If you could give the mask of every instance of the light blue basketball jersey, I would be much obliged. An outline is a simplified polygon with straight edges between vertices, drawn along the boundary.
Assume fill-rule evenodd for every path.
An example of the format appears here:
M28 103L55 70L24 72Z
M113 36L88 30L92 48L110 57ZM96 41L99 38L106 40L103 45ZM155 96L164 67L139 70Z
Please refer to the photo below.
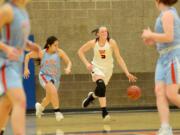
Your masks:
M157 62L156 66L155 77L155 81L156 83L161 81L167 84L180 84L180 19L176 10L174 7L171 7L166 10L170 11L173 14L174 18L174 38L172 42L164 43L158 43L156 44L158 52L159 52L160 56ZM155 30L158 33L164 33L162 21L162 17L164 12L161 12L159 16L156 21Z
M2 42L10 46L14 47L18 49L23 50L24 48L30 32L30 27L29 18L27 13L25 9L22 9L18 7L12 3L10 3L11 8L12 6L13 14L13 21L10 23L5 25L2 29L1 38L2 36L1 42ZM23 89L22 79L23 77L23 71L22 69L23 65L24 53L22 53L18 61L12 61L8 60L6 54L2 51L0 51L0 95L1 95L7 92L7 90L22 89Z
M172 42L164 43L158 43L156 44L157 48L158 51L162 51L161 50L169 47L172 46L180 45L180 19L178 14L175 8L174 7L170 7L168 10L173 14L174 18L174 40ZM155 31L158 33L164 33L162 22L162 17L164 12L162 11L158 17L156 21L155 27Z
M10 24L6 24L2 29L1 35L2 37L2 42L6 44L14 47L20 49L24 49L26 42L30 33L30 26L29 17L27 11L24 9L19 8L15 5L12 3L10 3L11 6L13 10L13 20ZM1 51L0 52L0 57L5 59L7 58L5 53ZM23 63L23 53L19 60L19 62Z
M56 80L59 81L61 73L60 70L60 58L58 53L57 52L52 54L47 53L47 51L46 50L42 50L44 51L43 57L41 61L40 73L46 75L46 76L50 76L51 78Z

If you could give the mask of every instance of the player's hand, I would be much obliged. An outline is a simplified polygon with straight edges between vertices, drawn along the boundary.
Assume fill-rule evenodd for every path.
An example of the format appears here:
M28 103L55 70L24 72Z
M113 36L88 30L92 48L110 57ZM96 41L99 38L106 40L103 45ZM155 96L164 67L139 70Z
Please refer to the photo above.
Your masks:
M71 68L68 67L63 70L65 70L65 74L70 74L71 72Z
M155 41L152 39L143 39L144 44L150 46L155 44Z
M87 70L91 72L93 68L93 65L88 63L86 66L86 68L89 69Z
M25 68L24 71L24 77L25 79L29 78L30 72L28 68Z
M130 83L131 82L136 82L137 81L137 77L129 73L125 75L128 77Z
M150 28L146 28L148 29L144 29L142 34L142 38L145 39L150 39L152 35L152 32Z
M8 45L5 53L7 54L7 58L10 60L14 61L18 61L19 57L22 53L21 51L13 47L9 46Z

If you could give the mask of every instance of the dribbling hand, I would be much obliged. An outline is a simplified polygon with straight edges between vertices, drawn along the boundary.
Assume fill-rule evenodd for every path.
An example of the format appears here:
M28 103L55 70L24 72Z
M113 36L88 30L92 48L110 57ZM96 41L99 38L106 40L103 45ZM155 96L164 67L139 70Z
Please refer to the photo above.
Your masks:
M136 82L137 81L137 77L129 73L130 74L125 75L128 77L130 83L131 82Z

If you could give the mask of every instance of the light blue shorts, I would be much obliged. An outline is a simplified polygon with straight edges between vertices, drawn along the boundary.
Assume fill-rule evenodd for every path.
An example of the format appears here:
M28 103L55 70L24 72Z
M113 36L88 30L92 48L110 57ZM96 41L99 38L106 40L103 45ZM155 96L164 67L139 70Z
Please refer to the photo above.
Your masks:
M165 83L166 84L180 84L180 49L175 49L177 50L173 50L167 53L162 55L158 60L156 65L155 76L155 81L156 83L160 81Z
M52 82L55 86L57 90L59 89L60 81L54 78L49 75L43 74L41 71L39 74L39 78L40 84L45 90L45 86L48 82Z
M9 90L18 89L23 89L23 75L22 66L23 66L21 62L14 62L6 60L4 60L0 58L0 86L0 96L4 94Z

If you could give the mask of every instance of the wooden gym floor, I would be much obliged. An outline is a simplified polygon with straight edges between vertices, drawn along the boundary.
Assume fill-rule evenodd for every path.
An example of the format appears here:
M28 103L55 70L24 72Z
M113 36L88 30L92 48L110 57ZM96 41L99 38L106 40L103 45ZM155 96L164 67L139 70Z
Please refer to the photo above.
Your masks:
M65 117L62 121L58 122L56 122L55 117L53 114L44 114L41 119L37 119L34 115L27 115L27 135L155 135L159 126L159 119L158 114L157 112L131 111L126 111L122 112L110 112L111 117L111 121L107 122L102 121L100 112L84 113L64 113L64 117ZM172 112L171 113L171 124L173 128L174 135L180 135L180 111L174 111ZM8 124L8 126L6 130L5 135L12 135L10 124Z

